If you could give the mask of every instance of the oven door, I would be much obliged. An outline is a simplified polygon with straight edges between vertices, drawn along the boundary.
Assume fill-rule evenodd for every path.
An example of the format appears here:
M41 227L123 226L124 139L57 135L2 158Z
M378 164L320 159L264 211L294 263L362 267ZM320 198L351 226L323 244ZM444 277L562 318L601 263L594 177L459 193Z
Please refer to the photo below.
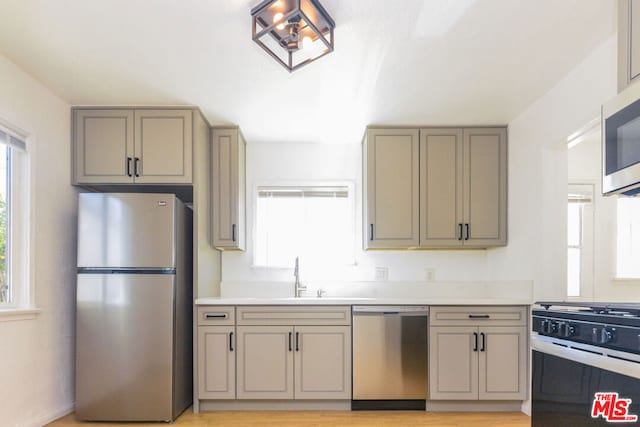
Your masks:
M640 357L634 355L534 334L532 340L532 427L558 426L571 427L611 425L640 425L638 418L640 414Z

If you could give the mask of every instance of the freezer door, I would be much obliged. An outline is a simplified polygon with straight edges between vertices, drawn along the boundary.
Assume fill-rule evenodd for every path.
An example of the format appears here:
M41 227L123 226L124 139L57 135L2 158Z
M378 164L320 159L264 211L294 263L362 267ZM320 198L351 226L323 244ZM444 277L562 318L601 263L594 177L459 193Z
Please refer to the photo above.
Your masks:
M78 419L98 421L169 421L172 417L172 386L174 303L174 275L157 274L132 275L128 274L79 274L77 281L76 381L76 414Z
M176 232L175 211L182 204L171 194L149 194L83 193L79 196L78 241L78 267L91 268L174 268L176 256L175 249Z

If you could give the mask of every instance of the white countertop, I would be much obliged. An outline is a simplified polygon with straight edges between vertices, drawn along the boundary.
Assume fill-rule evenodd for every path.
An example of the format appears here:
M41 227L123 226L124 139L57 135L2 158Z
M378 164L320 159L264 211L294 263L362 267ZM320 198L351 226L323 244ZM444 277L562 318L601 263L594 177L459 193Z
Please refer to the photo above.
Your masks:
M523 299L499 299L477 298L372 298L350 297L304 297L296 298L292 297L278 298L257 298L235 297L226 298L214 297L209 297L205 298L198 298L195 302L196 305L307 305L531 305L530 301Z

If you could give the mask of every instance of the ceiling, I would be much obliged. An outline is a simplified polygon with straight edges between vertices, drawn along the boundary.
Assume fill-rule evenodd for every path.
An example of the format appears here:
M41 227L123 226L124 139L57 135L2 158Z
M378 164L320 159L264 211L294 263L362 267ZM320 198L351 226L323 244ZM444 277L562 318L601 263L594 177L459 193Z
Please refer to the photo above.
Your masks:
M145 105L186 104L199 106L213 125L238 124L249 142L290 142L358 143L367 124L422 124L433 125L506 124L549 89L586 56L616 31L616 1L604 0L320 0L336 22L335 52L291 74L252 42L250 11L260 0L2 0L0 20L0 52L68 102L75 105Z

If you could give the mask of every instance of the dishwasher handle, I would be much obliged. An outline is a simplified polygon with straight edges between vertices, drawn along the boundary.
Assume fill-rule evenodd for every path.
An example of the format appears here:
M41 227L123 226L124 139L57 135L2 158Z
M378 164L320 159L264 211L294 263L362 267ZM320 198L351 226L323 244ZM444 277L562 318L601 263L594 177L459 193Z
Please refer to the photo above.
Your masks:
M428 316L428 306L353 306L352 310L353 316Z

